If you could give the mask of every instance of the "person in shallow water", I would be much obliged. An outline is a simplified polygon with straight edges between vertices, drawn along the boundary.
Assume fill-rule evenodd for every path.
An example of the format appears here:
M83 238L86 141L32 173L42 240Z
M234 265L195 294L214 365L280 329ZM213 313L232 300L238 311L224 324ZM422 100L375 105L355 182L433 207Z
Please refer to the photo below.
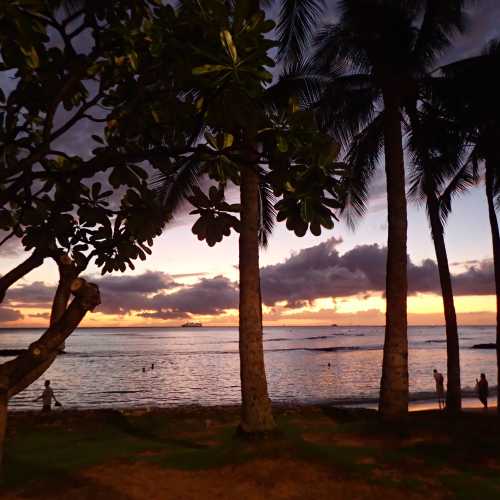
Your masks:
M433 375L435 380L436 386L436 390L438 401L439 409L444 409L445 404L444 400L445 396L444 391L444 377L441 373L436 370L438 369L434 369L433 371Z
M481 373L479 382L476 378L476 385L478 393L479 400L480 400L486 410L488 407L488 399L489 391L488 382L484 373Z
M45 388L42 394L34 401L39 401L41 398L43 404L42 411L51 411L52 398L54 401L56 406L62 406L60 402L56 398L52 389L50 386L50 380L45 380Z

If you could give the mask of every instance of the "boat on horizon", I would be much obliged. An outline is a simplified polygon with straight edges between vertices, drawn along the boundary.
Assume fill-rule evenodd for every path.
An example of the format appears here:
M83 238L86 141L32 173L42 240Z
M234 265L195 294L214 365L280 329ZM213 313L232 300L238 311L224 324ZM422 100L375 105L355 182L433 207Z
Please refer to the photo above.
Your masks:
M183 324L180 326L188 328L189 327L201 327L203 326L201 322L188 322Z

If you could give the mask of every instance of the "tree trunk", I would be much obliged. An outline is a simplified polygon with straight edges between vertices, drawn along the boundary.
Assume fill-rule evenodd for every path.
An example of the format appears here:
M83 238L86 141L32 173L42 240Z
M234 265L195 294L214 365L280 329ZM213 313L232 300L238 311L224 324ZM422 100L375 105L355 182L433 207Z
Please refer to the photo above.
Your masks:
M59 271L59 282L53 299L50 322L51 327L61 319L66 311L71 294L71 286L77 277L78 271L73 261L66 256L59 256L56 260ZM42 362L38 364L28 373L27 373L13 385L9 386L8 397L9 399L25 389L41 376L52 364L57 357L58 353L63 351L65 346L65 340L61 345Z
M436 255L443 301L446 327L447 365L447 383L446 406L447 410L451 412L459 412L461 408L460 354L457 322L452 285L451 277L444 237L442 224L440 220L438 202L434 199L430 199L428 204L431 229Z
M404 161L401 128L400 105L397 93L389 89L384 94L384 132L385 164L387 183L388 227L386 290L386 323L379 407L380 414L387 418L400 418L408 413L408 358L407 325L407 222Z
M35 251L32 255L16 267L6 274L0 278L0 305L3 301L6 293L10 286L11 286L31 271L37 267L43 264L44 259L39 253Z
M497 218L494 203L494 162L487 158L486 161L486 193L488 206L489 218L491 228L493 252L494 271L496 294L496 345L497 367L497 411L500 415L500 236Z
M239 243L239 272L240 278L239 333L240 373L242 397L242 409L240 429L245 433L258 433L273 430L275 426L268 392L264 361L261 296L260 287L259 252L258 230L259 226L259 181L258 174L250 168L243 168L241 175L241 223Z
M78 271L75 264L72 259L65 255L62 255L55 259L58 266L59 274L59 282L53 300L50 319L50 323L51 325L60 319L66 310L71 294L71 283L78 277ZM65 346L65 342L63 342L59 348L59 352L64 352Z

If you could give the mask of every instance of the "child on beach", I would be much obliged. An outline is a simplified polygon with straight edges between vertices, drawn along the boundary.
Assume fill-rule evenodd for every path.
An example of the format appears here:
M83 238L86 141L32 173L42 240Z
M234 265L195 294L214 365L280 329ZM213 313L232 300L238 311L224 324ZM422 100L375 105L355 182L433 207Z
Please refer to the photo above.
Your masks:
M51 411L52 398L55 402L55 406L61 406L61 403L57 400L51 387L50 386L50 380L45 380L45 388L43 392L35 401L39 401L41 398L43 404L42 411L44 412Z
M444 377L441 373L436 370L438 369L434 369L433 371L433 375L435 380L436 386L436 390L438 401L439 409L444 409L445 404L444 401Z
M476 378L476 385L478 393L478 396L485 409L489 408L488 407L488 399L489 391L488 382L484 373L481 373L479 382Z

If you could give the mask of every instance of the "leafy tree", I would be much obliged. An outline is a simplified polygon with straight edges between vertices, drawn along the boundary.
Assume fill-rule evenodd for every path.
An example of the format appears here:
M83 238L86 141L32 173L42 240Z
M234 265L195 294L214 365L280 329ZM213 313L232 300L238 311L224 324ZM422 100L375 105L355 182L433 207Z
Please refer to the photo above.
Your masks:
M333 227L334 210L340 206L337 200L341 167L335 162L338 149L329 137L319 133L311 113L300 109L295 101L286 97L278 98L278 88L269 86L273 76L267 71L275 64L268 54L277 44L266 36L275 26L251 1L230 3L217 0L208 0L201 2L182 2L176 11L170 6L159 7L156 13L158 23L152 26L151 52L161 63L156 72L146 108L156 121L155 129L163 143L172 143L170 122L174 118L165 111L172 95L184 95L181 119L191 125L192 133L177 138L177 147L186 152L173 161L160 161L162 173L158 181L159 193L167 212L175 212L184 199L194 206L193 214L198 216L192 232L212 246L233 231L239 232L240 314L240 351L242 398L241 430L246 433L266 432L274 428L265 374L262 340L262 313L259 266L259 242L265 244L275 209L279 221L286 221L287 227L301 237L309 228L315 235ZM239 186L240 204L227 204L225 196L229 186ZM148 128L144 128L140 143L155 141ZM169 75L170 70L179 76L173 85ZM207 194L199 184L211 184ZM274 205L273 196L281 199Z
M111 132L118 122L112 108L115 97L137 74L136 56L146 44L142 27L152 14L149 2L132 1L128 2L92 2L76 12L54 11L59 3L28 1L9 3L0 7L0 38L2 91L0 97L0 229L7 233L2 242L17 237L31 256L0 279L0 296L2 300L9 287L49 257L57 262L60 278L54 297L50 325L42 337L12 360L0 365L0 446L4 439L8 400L39 377L53 362L62 343L76 328L88 310L93 309L100 301L98 289L77 276L93 261L104 273L134 267L133 260L146 258L154 237L162 232L165 216L148 185L148 176L154 165L144 151L125 150L113 143ZM94 124L95 134L91 136L98 145L93 151L79 154L72 145L72 134L82 129L82 124ZM68 301L72 293L76 296L68 307ZM5 88L6 77L13 78Z
M455 31L463 29L465 0L452 0L440 2L380 0L375 2L368 0L345 0L337 2L340 12L339 21L323 27L316 38L316 47L313 59L306 66L310 80L317 84L307 86L308 99L313 101L322 125L348 148L347 162L351 165L351 173L346 184L346 205L357 215L364 214L368 193L367 186L373 177L382 152L385 156L388 212L388 247L386 300L387 304L385 340L379 409L385 417L399 417L406 414L408 405L407 284L407 227L402 122L405 106L413 103L418 96L425 74L435 66L436 58L450 45L450 37ZM322 89L319 100L314 88L318 86Z

